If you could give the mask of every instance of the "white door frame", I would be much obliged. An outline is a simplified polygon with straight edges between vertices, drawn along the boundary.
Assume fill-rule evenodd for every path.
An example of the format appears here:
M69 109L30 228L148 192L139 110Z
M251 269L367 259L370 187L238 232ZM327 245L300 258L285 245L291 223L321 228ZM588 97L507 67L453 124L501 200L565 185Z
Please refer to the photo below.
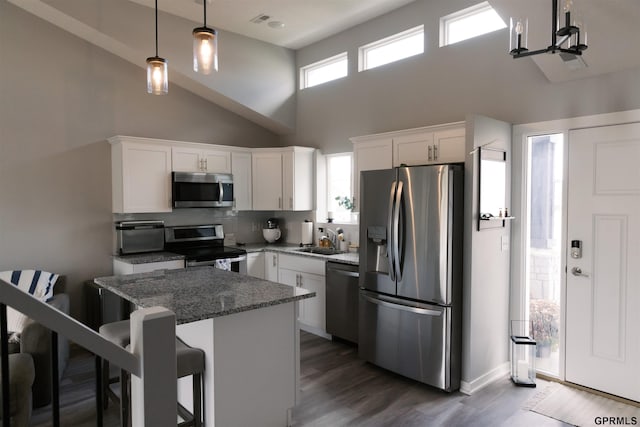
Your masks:
M564 133L564 145L563 150L564 160L563 181L564 179L562 205L563 209L562 252L562 263L566 267L567 239L567 209L568 135L570 130L598 127L636 122L640 121L640 109L627 111L533 123L514 125L512 139L512 205L511 210L516 219L512 221L511 234L512 247L511 256L511 282L510 319L524 319L528 309L526 305L527 296L522 284L526 283L526 254L528 219L525 214L528 209L528 197L527 167L528 161L527 138L531 136ZM559 379L565 380L565 358L566 272L561 279L561 335Z

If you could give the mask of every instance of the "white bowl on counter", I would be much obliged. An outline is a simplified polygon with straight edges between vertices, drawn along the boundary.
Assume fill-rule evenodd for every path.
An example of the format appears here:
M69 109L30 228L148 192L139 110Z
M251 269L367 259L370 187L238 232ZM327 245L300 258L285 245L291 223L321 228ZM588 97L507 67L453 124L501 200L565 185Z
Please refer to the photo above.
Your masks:
M265 240L269 243L273 243L281 237L281 232L279 228L273 228L271 229L263 229L263 236Z

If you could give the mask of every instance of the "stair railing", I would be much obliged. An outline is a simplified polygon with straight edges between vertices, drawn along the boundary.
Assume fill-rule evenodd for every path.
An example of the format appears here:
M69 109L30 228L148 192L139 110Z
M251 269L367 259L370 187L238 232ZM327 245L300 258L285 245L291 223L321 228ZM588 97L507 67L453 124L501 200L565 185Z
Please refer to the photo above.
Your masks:
M0 279L0 321L2 396L2 427L11 426L10 407L10 380L7 323L7 307L11 307L49 328L52 333L52 425L56 427L60 426L59 401L59 384L57 350L58 334L62 335L96 355L96 365L100 366L103 358L131 373L132 427L175 425L177 417L176 355L175 346L175 314L163 307L153 307L134 311L131 315L131 351L123 348L106 339L90 328L62 312L22 291L12 284ZM96 375L96 426L102 427L102 387L100 375Z

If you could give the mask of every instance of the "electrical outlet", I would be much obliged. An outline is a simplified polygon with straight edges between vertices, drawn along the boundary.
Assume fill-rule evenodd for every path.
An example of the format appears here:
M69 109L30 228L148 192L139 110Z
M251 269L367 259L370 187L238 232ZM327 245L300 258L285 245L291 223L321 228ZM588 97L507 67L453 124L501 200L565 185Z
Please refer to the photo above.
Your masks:
M252 221L252 232L256 232L257 230L257 223L254 221Z

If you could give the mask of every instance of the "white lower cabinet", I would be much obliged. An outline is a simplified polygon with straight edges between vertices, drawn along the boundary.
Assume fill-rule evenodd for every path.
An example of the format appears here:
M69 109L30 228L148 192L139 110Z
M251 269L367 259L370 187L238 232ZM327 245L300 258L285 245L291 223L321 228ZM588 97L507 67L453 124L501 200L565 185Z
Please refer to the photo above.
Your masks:
M264 256L265 254L264 264L265 262L264 269L264 279L275 282L279 282L278 277L278 253L274 252L265 251Z
M299 310L299 320L301 329L325 337L329 337L326 333L326 315L325 311L326 303L325 264L324 260L320 260L304 257L292 255L280 254L278 271L279 277L279 282L291 286L300 287L316 293L315 297L300 301Z
M252 253L247 253L247 274L250 276L262 279L265 279L265 258L266 254L263 252L256 252Z

